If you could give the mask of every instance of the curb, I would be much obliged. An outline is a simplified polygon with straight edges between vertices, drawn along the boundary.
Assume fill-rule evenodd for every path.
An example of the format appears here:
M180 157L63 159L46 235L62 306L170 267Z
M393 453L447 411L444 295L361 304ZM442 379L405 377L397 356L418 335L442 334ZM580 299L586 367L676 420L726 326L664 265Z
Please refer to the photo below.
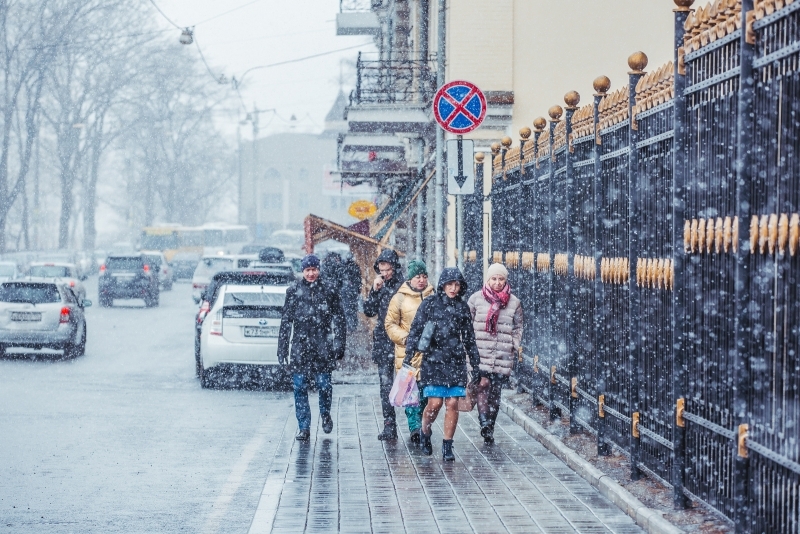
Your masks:
M538 423L528 416L520 409L513 406L504 399L501 402L501 410L530 435L538 440L547 449L554 454L633 519L637 524L650 534L679 534L685 532L662 517L662 513L650 508L645 505L614 480L595 467L562 442Z

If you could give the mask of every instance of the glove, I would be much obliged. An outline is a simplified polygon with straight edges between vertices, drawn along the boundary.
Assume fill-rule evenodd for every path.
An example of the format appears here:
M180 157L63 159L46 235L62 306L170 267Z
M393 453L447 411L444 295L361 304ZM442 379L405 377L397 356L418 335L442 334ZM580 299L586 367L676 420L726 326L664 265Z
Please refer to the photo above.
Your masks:
M470 385L474 388L479 386L482 376L481 372L479 371L474 373L471 382L470 380Z

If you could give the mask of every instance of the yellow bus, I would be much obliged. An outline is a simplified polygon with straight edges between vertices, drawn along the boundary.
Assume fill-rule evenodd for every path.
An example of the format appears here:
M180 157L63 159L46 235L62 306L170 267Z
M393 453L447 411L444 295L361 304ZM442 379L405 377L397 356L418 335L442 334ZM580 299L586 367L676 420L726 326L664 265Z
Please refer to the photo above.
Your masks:
M163 252L168 262L179 252L191 252L199 255L210 254L236 254L240 252L242 247L250 242L250 234L247 226L218 223L208 223L197 227L191 227L169 224L142 228L139 246L140 250L157 250Z

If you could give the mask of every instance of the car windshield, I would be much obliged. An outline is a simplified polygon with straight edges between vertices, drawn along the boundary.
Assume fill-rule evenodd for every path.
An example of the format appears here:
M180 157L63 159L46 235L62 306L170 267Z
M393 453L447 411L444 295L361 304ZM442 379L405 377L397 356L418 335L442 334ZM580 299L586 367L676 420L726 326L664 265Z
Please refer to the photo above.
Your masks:
M223 306L259 306L282 307L285 301L285 294L281 293L263 292L230 292L225 294L223 302Z
M15 267L12 265L0 265L0 276L5 277L13 276L15 273Z
M232 268L234 264L233 259L227 258L205 258L199 263L195 274L202 276L209 276L220 271Z
M116 257L107 259L106 266L109 270L124 271L137 271L142 269L143 263L142 259L138 257Z
M43 277L47 278L58 277L70 277L71 275L69 267L64 266L44 265L40 265L31 267L28 274L33 277Z
M44 303L56 303L61 301L61 296L55 284L17 283L5 283L0 286L0 302L41 304Z

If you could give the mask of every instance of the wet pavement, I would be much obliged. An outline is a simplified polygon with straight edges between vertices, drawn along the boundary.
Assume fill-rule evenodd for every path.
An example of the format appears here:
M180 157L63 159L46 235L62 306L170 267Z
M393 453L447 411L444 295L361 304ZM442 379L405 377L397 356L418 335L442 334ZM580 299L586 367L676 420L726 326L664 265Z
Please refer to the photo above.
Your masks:
M434 456L424 456L410 442L407 427L396 442L382 443L376 439L382 419L378 397L350 386L335 387L334 414L334 431L328 436L317 425L308 444L298 443L293 439L297 424L290 418L284 427L281 442L271 463L268 476L249 533L346 532L351 533L390 532L522 532L527 533L606 532L625 533L642 531L630 518L504 415L499 416L494 445L484 445L474 413L462 414L455 440L456 462L446 463L441 460L441 426L437 424L433 434Z
M11 354L0 360L0 533L105 533L386 532L640 532L632 520L502 414L499 419L495 446L484 447L473 413L462 416L455 442L456 463L444 464L440 458L441 426L434 428L434 455L426 458L409 446L407 428L396 443L382 443L376 439L382 419L376 385L334 385L334 431L329 436L314 427L310 444L296 443L292 393L233 390L203 390L195 377L192 336L194 312L189 284L176 284L174 291L162 293L160 307L146 310L140 301L123 302L111 309L93 307L87 311L88 337L86 356L64 361L54 354ZM87 282L90 297L97 303L95 277ZM315 426L318 422L315 395L311 395ZM399 422L406 419L398 409Z

